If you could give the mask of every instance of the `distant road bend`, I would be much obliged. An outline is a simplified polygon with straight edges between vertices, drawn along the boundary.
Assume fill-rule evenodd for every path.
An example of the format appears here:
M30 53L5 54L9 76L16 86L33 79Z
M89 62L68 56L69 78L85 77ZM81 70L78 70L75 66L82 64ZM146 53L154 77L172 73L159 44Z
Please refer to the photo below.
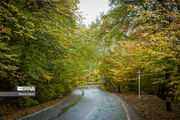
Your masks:
M141 120L141 119L137 113L125 102L118 96L112 93L103 91L99 89L97 85L86 85L84 86L80 86L76 88L73 92L71 98L64 102L65 103L55 105L37 112L31 114L19 119L20 120Z

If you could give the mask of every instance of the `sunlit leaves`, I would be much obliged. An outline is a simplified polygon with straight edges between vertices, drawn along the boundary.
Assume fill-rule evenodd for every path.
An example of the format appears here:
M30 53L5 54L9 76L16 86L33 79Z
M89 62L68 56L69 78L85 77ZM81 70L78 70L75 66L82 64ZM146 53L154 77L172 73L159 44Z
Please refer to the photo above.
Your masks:
M178 71L176 67L179 66L179 27L179 16L175 6L171 5L176 1L169 1L169 2L145 0L124 4L122 0L112 0L112 9L105 15L101 18L102 24L100 23L100 27L99 32L100 38L106 42L109 46L109 53L104 56L101 65L100 72L103 77L105 81L105 87L116 90L118 89L111 87L115 85L113 84L121 85L122 89L126 84L128 86L135 85L137 78L137 71L140 67L142 71L142 88L150 85L154 86L153 93L157 94L157 92L154 88L157 87L158 88L157 84L163 84L169 81L173 82L172 87L179 85L179 81L177 76L179 75ZM164 76L167 71L171 74L171 78L169 80L165 80ZM172 90L174 91L180 90L176 88ZM150 89L142 89L144 90L151 91ZM120 12L116 11L120 10Z

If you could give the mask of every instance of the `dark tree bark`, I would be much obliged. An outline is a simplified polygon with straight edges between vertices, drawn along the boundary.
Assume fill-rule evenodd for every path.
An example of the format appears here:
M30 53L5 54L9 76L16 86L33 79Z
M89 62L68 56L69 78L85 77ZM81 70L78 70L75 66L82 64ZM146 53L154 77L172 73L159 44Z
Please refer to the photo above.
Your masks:
M171 111L171 100L169 92L170 90L169 81L170 83L169 79L170 77L170 73L167 72L169 71L166 71L165 76L167 81L166 84L166 109L167 111Z
M121 93L121 89L119 84L117 85L118 89L118 93Z

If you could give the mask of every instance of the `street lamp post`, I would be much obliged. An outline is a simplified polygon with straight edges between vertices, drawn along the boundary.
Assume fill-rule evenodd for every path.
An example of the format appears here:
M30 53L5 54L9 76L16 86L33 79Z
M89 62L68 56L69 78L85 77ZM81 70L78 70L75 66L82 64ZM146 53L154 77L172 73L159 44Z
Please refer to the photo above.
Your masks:
M141 73L140 68L137 73L139 74L138 81L138 96L140 100L140 75Z

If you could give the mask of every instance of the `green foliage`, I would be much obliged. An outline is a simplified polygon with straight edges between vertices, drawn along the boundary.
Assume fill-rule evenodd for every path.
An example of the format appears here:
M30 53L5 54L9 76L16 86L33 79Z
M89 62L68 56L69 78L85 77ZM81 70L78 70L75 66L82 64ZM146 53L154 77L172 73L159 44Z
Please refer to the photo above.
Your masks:
M37 105L39 103L37 101L32 98L25 96L26 97L18 98L16 101L18 106L24 107L28 107L33 105Z
M79 81L84 71L90 69L93 62L97 60L98 50L96 46L96 41L91 42L91 37L89 37L92 32L88 32L88 30L85 26L77 24L78 17L77 8L78 0L62 0L52 1L40 0L36 1L32 0L28 1L16 0L18 1L10 0L6 1L0 1L0 62L0 83L6 86L11 87L18 85L31 85L36 86L36 98L23 97L18 100L18 105L26 107L37 103L34 101L41 102L61 97L68 92L72 91Z

